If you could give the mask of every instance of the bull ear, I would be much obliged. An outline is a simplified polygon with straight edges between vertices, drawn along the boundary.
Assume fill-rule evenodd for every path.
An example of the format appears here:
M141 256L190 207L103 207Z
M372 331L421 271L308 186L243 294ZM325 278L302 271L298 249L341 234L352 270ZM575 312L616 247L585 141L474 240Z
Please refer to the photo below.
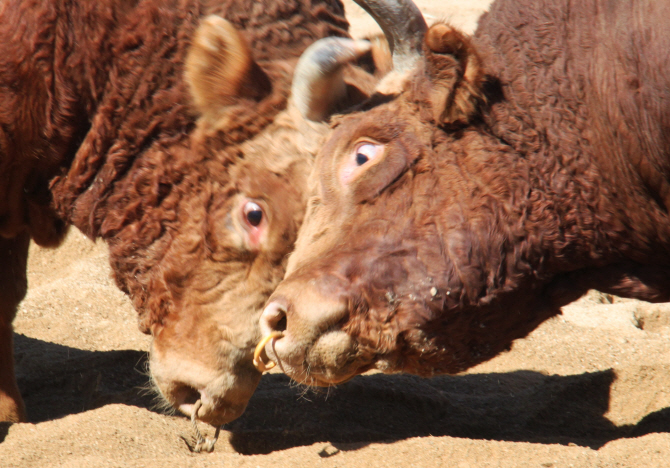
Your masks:
M482 65L476 50L469 37L445 24L440 23L430 27L425 36L424 52L426 69L431 85L428 97L431 103L434 120L441 124L461 124L469 122L477 113L480 105L484 103L485 99L483 89L485 77Z
M190 89L194 103L203 115L216 117L228 106L236 102L238 98L259 100L271 93L271 83L267 76L254 61L246 41L231 23L216 15L210 15L203 20L196 32L185 62L185 79Z

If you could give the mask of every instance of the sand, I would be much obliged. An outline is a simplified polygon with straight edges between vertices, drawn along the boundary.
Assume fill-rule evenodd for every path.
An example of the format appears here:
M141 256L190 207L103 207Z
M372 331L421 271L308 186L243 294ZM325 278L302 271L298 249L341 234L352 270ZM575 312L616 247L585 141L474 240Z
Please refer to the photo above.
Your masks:
M244 416L225 427L212 454L192 454L187 443L194 435L188 418L163 413L147 387L146 367L149 338L139 332L131 304L111 281L105 244L92 242L73 229L64 245L55 251L31 246L29 272L30 289L14 324L18 382L26 401L30 423L9 425L0 423L0 467L257 467L454 467L458 468L509 467L670 467L670 304L655 305L593 293L563 309L563 314L548 321L506 353L461 375L424 379L403 375L365 374L335 389L316 391L292 384L286 376L275 372L265 375ZM489 1L467 2L430 0L419 2L429 19L446 18L469 31ZM350 9L354 35L369 33L373 25L361 10ZM200 424L200 429L211 436L213 429Z

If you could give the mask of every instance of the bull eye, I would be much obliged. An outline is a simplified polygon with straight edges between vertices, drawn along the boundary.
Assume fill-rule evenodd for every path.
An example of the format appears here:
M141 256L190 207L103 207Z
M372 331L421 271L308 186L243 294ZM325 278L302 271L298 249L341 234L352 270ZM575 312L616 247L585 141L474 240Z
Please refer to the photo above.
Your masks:
M353 147L353 151L349 152L348 156L340 170L340 180L344 185L348 184L362 172L366 170L371 165L367 164L379 158L384 154L385 149L385 145L368 141L360 141Z
M357 166L362 166L370 160L375 158L378 150L378 146L370 143L362 143L357 146L356 151L355 158Z
M263 217L263 211L261 207L257 203L249 201L245 204L244 209L244 215L247 221L251 226L256 227L260 225L262 221Z

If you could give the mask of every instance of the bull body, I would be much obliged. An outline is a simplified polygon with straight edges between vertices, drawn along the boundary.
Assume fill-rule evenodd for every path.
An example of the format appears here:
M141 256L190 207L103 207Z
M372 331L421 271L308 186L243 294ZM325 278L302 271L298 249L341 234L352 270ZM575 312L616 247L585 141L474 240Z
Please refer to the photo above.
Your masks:
M374 367L389 372L407 372L424 376L462 371L495 356L590 289L651 301L670 301L670 31L663 23L670 13L670 2L632 2L548 0L496 0L471 39L442 23L427 29L416 65L372 97L362 110L333 121L333 132L317 156L308 208L285 278L275 291L260 321L263 331L283 334L266 346L267 355L295 379L315 385L332 385Z
M167 401L189 415L197 399L201 400L198 418L219 425L241 415L261 376L251 365L253 346L259 338L258 319L266 299L281 278L304 211L303 187L315 149L313 140L300 138L302 121L286 110L293 70L302 51L315 40L329 36L346 36L348 27L340 1L141 0L136 2L104 0L7 0L0 7L0 421L26 420L13 372L11 323L27 287L25 271L29 239L45 246L58 246L70 224L92 237L106 240L116 284L130 296L139 313L140 329L152 334L151 375Z

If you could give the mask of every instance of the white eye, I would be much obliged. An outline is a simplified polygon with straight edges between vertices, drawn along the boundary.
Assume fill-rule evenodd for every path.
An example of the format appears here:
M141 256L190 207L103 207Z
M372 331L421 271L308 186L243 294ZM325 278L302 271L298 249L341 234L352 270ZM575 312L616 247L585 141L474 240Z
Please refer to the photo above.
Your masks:
M353 151L349 154L348 158L340 171L340 179L343 184L347 184L356 177L356 174L366 170L366 165L376 159L379 159L384 153L385 145L366 141L361 141L355 145Z
M357 166L361 166L373 159L376 158L381 147L382 146L369 143L365 142L358 145L355 150L355 159Z
M261 207L256 203L249 201L244 206L243 210L244 216L249 225L256 227L260 225L263 219L263 211Z

